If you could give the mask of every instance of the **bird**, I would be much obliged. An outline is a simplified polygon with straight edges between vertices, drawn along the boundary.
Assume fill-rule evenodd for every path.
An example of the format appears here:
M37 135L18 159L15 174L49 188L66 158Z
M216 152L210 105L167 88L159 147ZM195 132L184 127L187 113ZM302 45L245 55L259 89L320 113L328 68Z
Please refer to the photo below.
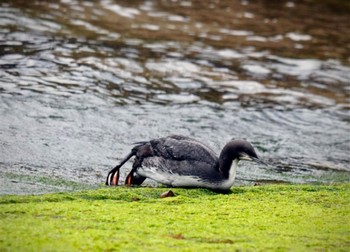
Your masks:
M248 141L239 139L233 139L226 143L218 158L214 151L205 144L193 138L181 135L172 135L154 139L149 141L137 142L126 157L107 174L106 185L111 186L117 186L119 181L120 173L120 169L131 157L135 156L132 168L125 180L125 185L129 186L134 185L141 185L147 177L166 186L175 187L194 188L206 188L216 190L228 190L233 186L239 161L243 160L250 161L254 161L258 163L265 164L258 156L254 148Z

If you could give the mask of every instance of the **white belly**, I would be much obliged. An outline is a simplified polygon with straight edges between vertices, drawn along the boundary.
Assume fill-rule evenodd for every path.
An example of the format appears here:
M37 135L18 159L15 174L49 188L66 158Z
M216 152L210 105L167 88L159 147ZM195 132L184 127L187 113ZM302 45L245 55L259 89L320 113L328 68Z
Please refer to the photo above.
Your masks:
M149 178L165 185L167 185L175 187L206 187L204 182L198 177L194 176L188 176L180 175L168 172L161 171L158 167L147 167L145 168L141 167L137 169L137 174Z

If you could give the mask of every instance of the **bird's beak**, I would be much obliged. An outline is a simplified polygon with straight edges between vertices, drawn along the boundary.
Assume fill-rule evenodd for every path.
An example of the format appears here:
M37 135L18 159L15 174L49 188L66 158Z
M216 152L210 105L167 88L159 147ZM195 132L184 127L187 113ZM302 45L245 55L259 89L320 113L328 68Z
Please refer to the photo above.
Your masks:
M257 163L260 164L267 166L267 164L263 161L257 157L254 157L246 154L242 154L244 155L241 155L239 159L241 160L252 161Z
M255 157L249 157L252 159L250 160L259 164L261 164L265 166L267 166L267 163L266 163L260 159Z

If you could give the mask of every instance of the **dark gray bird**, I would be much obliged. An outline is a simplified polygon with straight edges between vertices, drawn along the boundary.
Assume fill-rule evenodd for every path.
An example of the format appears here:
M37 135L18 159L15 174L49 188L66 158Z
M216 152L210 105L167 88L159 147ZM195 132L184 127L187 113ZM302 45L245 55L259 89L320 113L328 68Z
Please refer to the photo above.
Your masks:
M118 185L119 177L119 170L132 156L136 156L132 169L126 178L125 185L141 185L146 178L149 178L165 185L175 187L199 187L220 190L226 190L230 189L234 182L237 167L240 160L245 160L263 163L259 159L254 149L250 143L244 140L231 140L225 145L218 158L213 150L204 144L196 140L189 137L178 135L173 135L166 137L143 142L138 142L128 155L114 168L108 174L106 181L106 185L114 186Z

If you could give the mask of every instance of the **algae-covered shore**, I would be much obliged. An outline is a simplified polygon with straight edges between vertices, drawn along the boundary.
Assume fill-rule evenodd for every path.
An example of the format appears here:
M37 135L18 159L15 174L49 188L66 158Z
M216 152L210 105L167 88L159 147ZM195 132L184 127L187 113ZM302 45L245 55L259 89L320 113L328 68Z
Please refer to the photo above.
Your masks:
M0 251L166 251L170 250L187 251L233 251L237 250L250 251L349 251L350 219L350 184L339 184L337 185L273 185L234 187L229 194L220 194L204 189L172 189L176 197L161 198L160 194L169 189L165 188L104 188L79 192L60 193L30 196L0 196Z

